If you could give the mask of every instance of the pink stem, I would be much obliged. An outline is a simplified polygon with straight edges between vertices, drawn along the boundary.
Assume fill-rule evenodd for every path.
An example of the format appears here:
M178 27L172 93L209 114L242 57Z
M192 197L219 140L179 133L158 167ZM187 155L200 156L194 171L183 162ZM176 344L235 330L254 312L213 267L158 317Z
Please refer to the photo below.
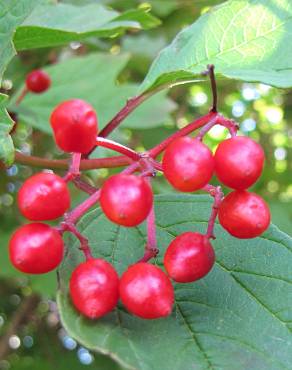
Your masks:
M144 255L143 256L138 262L147 262L152 258L156 256L159 252L158 248L157 247L156 226L155 221L155 215L154 206L153 204L149 214L147 218L147 243L145 247ZM150 184L150 179L148 179L148 180Z
M65 221L61 223L59 231L60 232L62 233L66 231L70 232L76 236L80 243L80 250L84 253L86 260L92 259L93 257L88 241L88 239L81 234L78 230L75 225L65 220Z
M125 155L131 159L135 161L139 161L141 159L141 155L135 151L127 147L112 140L106 139L101 137L97 137L96 142L96 146L99 146L111 149L112 150Z
M88 198L69 213L65 216L65 221L66 223L75 224L79 219L84 214L99 201L100 195L100 190L98 190L94 193Z
M103 128L99 134L100 137L105 137L109 135L130 113L145 100L153 94L154 92L150 93L148 93L129 99L126 104L122 109L122 110L118 112L110 122Z
M71 181L75 178L80 176L80 171L81 157L81 153L72 153L71 158L71 163L69 167L69 169L67 173L64 177L64 180L67 182Z
M76 187L77 188L85 192L86 193L91 195L97 191L98 189L86 182L82 180L80 176L75 177L72 181Z
M209 184L205 186L202 190L207 191L213 198L214 196L214 200L210 217L208 223L207 231L206 233L206 237L210 239L215 239L214 230L215 223L219 208L224 196L220 186L215 187L215 186Z
M25 97L29 91L25 86L22 90L15 103L16 106L18 106Z
M201 141L208 131L213 127L218 124L225 127L229 130L230 134L232 137L236 136L237 132L239 128L237 124L233 120L227 119L224 117L218 114L218 115L203 127L200 131L196 138Z
M154 158L158 156L161 152L163 152L170 143L176 139L180 137L185 136L199 128L203 126L209 122L217 116L217 112L211 112L192 122L169 137L153 148L148 152L150 156Z
M233 137L237 135L237 132L239 128L239 125L234 121L230 119L228 119L221 115L218 115L217 118L217 124L221 125L225 127L229 130L231 137Z

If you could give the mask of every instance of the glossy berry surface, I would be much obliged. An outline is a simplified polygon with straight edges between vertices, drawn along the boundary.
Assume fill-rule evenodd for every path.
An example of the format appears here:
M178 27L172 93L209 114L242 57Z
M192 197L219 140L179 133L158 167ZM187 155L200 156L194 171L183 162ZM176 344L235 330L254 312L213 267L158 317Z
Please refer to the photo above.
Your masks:
M34 93L41 93L47 90L50 86L51 82L50 78L48 74L42 70L34 70L27 75L26 80L26 86L28 90Z
M117 273L112 265L103 259L90 259L85 262L77 266L73 272L70 281L70 292L71 298L76 308L83 314L89 318L95 319L103 316L114 309L118 301L119 295L119 279Z
M104 184L101 190L100 203L102 209L105 214L112 222L125 226L136 226L145 220L151 209L153 202L153 195L151 187L144 178L133 175L117 174L118 175L111 176Z
M214 250L207 237L199 233L193 232L185 232L174 239L167 248L164 258L164 265L168 274L174 281L182 283L192 282L202 278L212 269L215 261L215 255Z
M70 207L70 194L65 181L61 177L51 173L38 173L27 179L21 187L18 194L18 206L23 216L30 220L36 221L53 220L63 215Z
M218 178L222 183L231 188L239 190L246 189L255 183L262 173L264 162L264 152L260 145L248 137L238 136L226 140L220 143L217 149L214 157L215 159L215 171Z
M56 268L60 263L63 257L64 247L63 241L58 231L48 225L41 223L32 223L20 227L13 234L9 244L9 251L10 259L15 268L25 273L34 274L39 274L46 273Z
M191 192L200 189L208 183L212 176L214 169L214 161L213 156L209 148L198 140L187 137L183 137L176 140L168 146L163 157L162 165L165 177L175 189L185 192Z
M270 223L270 213L269 208L265 201L259 196L257 194L245 191L233 191L226 196L220 206L218 215L220 224L232 235L238 238L253 238L262 234L268 227Z
M79 99L73 99L71 100L65 101L57 106L52 113L50 119L51 125L53 130L56 143L64 152L73 152L87 154L94 146L96 141L97 131L98 130L96 113L91 105L84 101Z
M154 319L167 316L171 313L174 300L174 290L170 281L166 274L160 268L148 263L136 263L128 268L126 272L122 275L120 282L120 296L123 303L129 312L139 317L146 319Z

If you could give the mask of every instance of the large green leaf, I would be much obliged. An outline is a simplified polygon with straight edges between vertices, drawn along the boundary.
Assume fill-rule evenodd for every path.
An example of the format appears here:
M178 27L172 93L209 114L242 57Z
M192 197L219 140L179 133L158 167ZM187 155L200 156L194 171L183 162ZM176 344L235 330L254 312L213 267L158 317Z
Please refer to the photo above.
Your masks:
M77 57L44 69L51 75L52 85L48 91L42 94L35 95L31 94L26 97L19 108L19 115L20 119L41 130L48 133L52 133L49 123L49 117L54 107L62 101L73 98L81 98L91 103L96 110L99 120L99 127L102 128L124 105L129 97L133 97L137 89L137 85L132 83L117 85L116 80L119 73L124 67L128 61L129 55L124 54L117 56L99 53L95 53L84 57ZM169 118L169 114L176 106L171 100L167 99L164 91L152 98L147 102L138 108L128 119L123 122L123 127L140 128L147 128L160 125ZM11 108L14 109L15 96L11 103Z
M141 92L164 84L169 85L175 82L194 79L206 68L207 64L215 64L216 72L227 77L250 81L257 81L280 87L292 87L292 46L291 42L292 24L292 2L288 0L230 0L200 17L195 23L181 31L169 46L160 53L152 65L141 87Z
M17 50L62 45L71 41L78 41L92 36L105 37L114 37L121 33L127 29L146 29L154 27L160 24L159 20L141 8L127 11L122 14L98 4L90 4L80 7L68 4L52 4L37 7L27 19L17 29L14 38L14 43Z
M12 58L16 53L12 40L16 27L22 23L23 21L31 12L40 1L38 0L0 0L0 66L0 82L4 71L7 65Z
M120 306L111 314L101 320L91 321L81 316L73 307L68 297L68 280L73 268L83 259L76 243L71 240L67 247L66 258L59 272L61 287L58 298L62 322L69 333L87 347L100 352L109 354L119 362L131 369L148 370L190 370L194 369L231 370L270 370L291 369L292 357L292 240L273 225L262 237L250 240L240 240L232 238L217 223L216 228L217 239L213 242L217 257L216 265L207 277L195 283L189 284L175 284L176 300L172 316L166 319L147 321L131 316ZM145 225L134 228L122 228L107 221L98 207L86 215L78 226L89 238L94 256L106 258L113 263L120 274L142 255L145 242ZM188 230L205 231L211 207L211 200L209 196L187 195L166 195L156 197L155 207L157 216L158 238L160 253L157 263L160 265L165 250L169 243L176 235Z
M7 96L0 93L0 160L4 162L8 166L13 163L14 157L14 148L12 139L10 135L10 132L13 126L13 121L8 114L6 110L6 104Z

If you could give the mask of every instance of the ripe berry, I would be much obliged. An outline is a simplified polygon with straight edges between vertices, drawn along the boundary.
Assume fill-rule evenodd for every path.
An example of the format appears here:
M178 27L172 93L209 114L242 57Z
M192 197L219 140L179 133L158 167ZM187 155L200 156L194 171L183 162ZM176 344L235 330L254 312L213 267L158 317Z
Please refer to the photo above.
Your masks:
M22 186L18 194L18 205L20 210L24 217L34 221L53 220L63 215L67 211L70 206L70 194L65 181L60 177L51 173L38 173L27 179Z
M10 259L15 268L25 273L34 274L39 274L46 273L56 268L60 263L63 257L64 245L62 238L58 232L58 231L48 225L41 223L31 223L20 227L13 234L9 244L9 249Z
M244 239L247 238L253 238L262 234L268 227L270 223L270 212L268 206L263 199L259 196L257 194L238 190L240 191L234 191L228 194L221 204L218 212L219 221L223 228L227 230L232 235L238 238Z
M198 140L187 137L183 137L176 140L168 146L165 152L162 163L164 174L165 176L172 186L178 190L186 192L191 192L200 189L208 183L212 176L214 168L214 160L210 149L204 144Z
M129 312L144 319L153 319L168 316L171 312L174 301L174 290L170 281L166 274L162 270L155 266L147 263L136 263L128 268L128 269L122 276L120 282L120 296L123 303Z
M264 152L260 145L248 137L238 136L226 140L220 143L217 149L214 157L215 159L215 171L218 178L221 182L227 186L237 190L242 190L246 189L255 183L260 176L261 175L264 163Z
M84 101L79 99L74 99L65 101L57 106L52 113L50 119L51 125L54 132L55 140L58 146L65 152L76 152L85 154L89 152L95 145L97 133L97 119L96 114L91 105Z
M119 296L119 279L117 273L111 264L102 259L90 259L85 262L77 266L73 272L70 281L70 294L75 307L83 314L91 319L95 319L105 315L112 310L117 304Z
M42 70L34 70L27 75L26 80L26 86L28 90L34 93L41 93L47 90L50 86L51 82L50 78L48 74Z
M209 273L213 266L215 261L215 254L212 246L206 236L195 232L185 232L174 239L170 244L166 251L164 258L164 265L167 272L171 278L177 282L184 283L192 282L202 278Z
M101 190L100 203L102 209L105 214L111 221L124 226L136 226L145 220L151 209L153 201L153 194L150 186L144 178L133 175L117 174L106 180Z

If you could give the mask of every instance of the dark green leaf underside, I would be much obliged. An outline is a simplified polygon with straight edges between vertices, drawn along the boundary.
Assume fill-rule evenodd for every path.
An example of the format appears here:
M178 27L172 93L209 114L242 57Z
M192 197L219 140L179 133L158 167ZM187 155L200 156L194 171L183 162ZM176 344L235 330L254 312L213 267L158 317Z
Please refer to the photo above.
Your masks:
M170 45L161 52L153 63L141 87L141 91L152 89L160 85L168 85L180 81L194 79L206 68L207 64L214 64L219 75L247 81L256 81L280 87L292 87L292 46L291 42L292 24L292 4L290 0L230 0L200 17L195 23L181 31Z
M270 370L291 369L292 357L292 243L290 238L273 226L260 238L249 240L234 239L216 225L217 239L213 242L217 257L216 265L210 274L201 281L191 284L176 284L176 303L171 318L153 321L141 320L129 315L121 306L110 315L100 321L90 321L79 315L72 306L67 297L68 280L72 270L82 259L76 243L71 240L64 262L60 270L60 290L58 298L62 321L67 330L82 343L93 350L109 354L128 368L143 370L190 370L194 369L233 370ZM79 224L79 228L88 236L95 257L104 257L113 263L120 273L141 256L145 242L145 225L129 229L119 227L107 221L99 209L95 209L85 216ZM206 196L184 195L164 195L156 197L155 205L157 218L159 247L161 251L157 264L161 264L161 259L168 244L176 235L189 230L205 231L212 200Z

